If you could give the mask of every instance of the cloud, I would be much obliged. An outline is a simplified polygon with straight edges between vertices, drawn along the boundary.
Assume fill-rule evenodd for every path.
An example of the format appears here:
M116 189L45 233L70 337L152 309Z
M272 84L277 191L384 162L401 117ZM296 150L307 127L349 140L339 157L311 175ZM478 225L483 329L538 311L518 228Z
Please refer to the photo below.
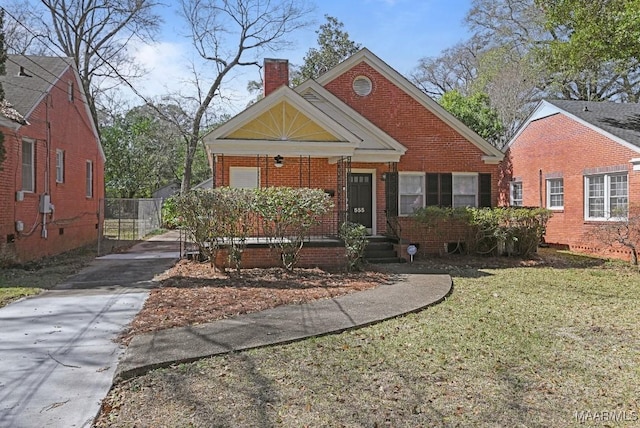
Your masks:
M188 63L185 57L189 48L179 43L165 42L150 44L141 44L135 47L133 52L133 56L136 62L146 70L147 74L136 82L137 90L146 95L155 96L178 91L183 85L183 81L187 73L189 73L187 65Z

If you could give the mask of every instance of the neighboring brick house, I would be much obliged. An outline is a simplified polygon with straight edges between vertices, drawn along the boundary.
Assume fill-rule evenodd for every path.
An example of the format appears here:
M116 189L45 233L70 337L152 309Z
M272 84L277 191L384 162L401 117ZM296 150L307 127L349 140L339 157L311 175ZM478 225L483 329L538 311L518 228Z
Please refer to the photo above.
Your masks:
M364 48L315 80L308 80L293 89L289 87L288 64L286 60L264 60L265 97L203 138L213 159L214 186L250 187L277 186L312 187L323 189L332 196L336 209L320 234L335 235L339 224L345 219L364 224L371 235L394 235L402 242L412 241L406 221L415 208L427 205L460 206L488 206L496 204L498 196L498 173L503 154L459 121L392 68L368 50ZM437 252L442 247L438 242L424 243L421 252Z
M0 77L5 93L6 100L24 119L24 123L7 114L0 115L0 131L4 134L6 154L0 173L0 263L22 262L62 252L97 241L98 235L100 203L104 195L104 155L79 77L71 59L55 57L9 55L6 62L6 75Z
M627 217L630 208L640 205L640 105L608 102L556 101L545 100L541 102L509 143L504 163L507 175L512 178L510 184L504 187L504 202L513 205L536 206L546 207L553 211L553 216L549 222L545 237L546 243L563 245L573 250L591 253L602 253L626 259L630 253L622 247L604 245L595 235L599 226Z

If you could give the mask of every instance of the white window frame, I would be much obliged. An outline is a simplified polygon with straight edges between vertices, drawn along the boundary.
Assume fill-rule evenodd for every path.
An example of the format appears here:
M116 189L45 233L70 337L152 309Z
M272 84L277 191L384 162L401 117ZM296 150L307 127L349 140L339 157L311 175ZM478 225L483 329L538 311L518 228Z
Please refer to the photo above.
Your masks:
M23 139L21 148L22 164L21 187L22 191L31 193L35 192L35 141L30 139ZM25 156L25 147L30 147L28 156Z
M407 196L417 198L421 198L421 204L416 204L413 210L421 208L425 206L426 196L426 173L422 172L398 172L398 215L403 217L410 216L415 211L409 212L403 212L402 196ZM416 177L416 176L421 178L421 184L419 189L417 192L409 193L401 193L402 185L402 178L405 177Z
M594 174L584 176L584 218L588 221L622 221L627 220L629 204L629 177L628 172L616 173ZM627 216L617 217L610 216L611 208L611 178L623 176L626 178L626 181ZM590 181L595 178L598 178L603 176L604 180L604 209L603 207L604 217L591 217L589 214L589 199L590 201L589 189Z
M252 189L260 187L260 167L229 167L229 187L236 188L243 188ZM252 182L249 186L248 182Z
M479 193L479 173L474 173L461 172L457 173L452 173L452 208L463 207L478 207ZM470 194L456 193L456 181L463 177L474 177L475 179L474 193ZM456 204L456 196L471 196L472 194L474 197L474 205L460 205Z
M552 178L546 179L546 207L551 210L564 210L564 181L562 177ZM552 196L558 196L558 195L562 196L562 205L552 205ZM560 192L552 192L552 186L553 182L560 182L562 191Z
M87 198L92 198L93 196L93 163L91 160L87 160L86 163L86 173L85 194Z
M510 206L523 206L523 185L522 181L517 180L519 181L511 181L510 184ZM517 186L519 186L520 190L520 198L515 198L514 193L516 185Z
M56 183L63 183L64 181L64 172L65 154L64 150L58 149L56 149Z

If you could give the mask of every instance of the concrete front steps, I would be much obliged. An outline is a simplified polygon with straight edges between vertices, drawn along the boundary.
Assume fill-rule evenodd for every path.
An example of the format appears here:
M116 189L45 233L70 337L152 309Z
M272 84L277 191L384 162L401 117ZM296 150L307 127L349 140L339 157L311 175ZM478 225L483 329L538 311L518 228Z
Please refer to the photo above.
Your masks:
M394 246L397 241L391 238L383 236L371 236L367 238L368 243L365 249L364 259L369 263L375 264L392 263L403 263L407 261L403 258L398 256Z

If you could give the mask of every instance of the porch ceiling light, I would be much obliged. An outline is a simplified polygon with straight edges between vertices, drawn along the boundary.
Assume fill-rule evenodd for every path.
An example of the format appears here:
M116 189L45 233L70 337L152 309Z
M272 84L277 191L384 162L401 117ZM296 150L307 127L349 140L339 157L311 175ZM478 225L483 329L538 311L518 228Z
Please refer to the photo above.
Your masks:
M283 165L283 160L284 158L280 155L278 155L274 157L274 166L277 168L281 168Z

